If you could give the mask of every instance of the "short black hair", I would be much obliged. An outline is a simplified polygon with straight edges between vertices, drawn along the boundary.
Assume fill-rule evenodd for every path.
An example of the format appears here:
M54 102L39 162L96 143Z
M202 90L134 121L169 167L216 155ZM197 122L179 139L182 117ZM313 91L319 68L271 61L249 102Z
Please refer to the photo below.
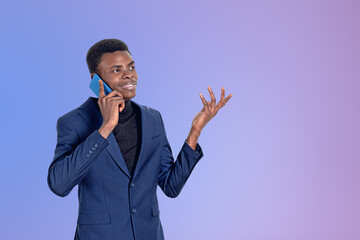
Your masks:
M86 60L90 73L97 73L98 71L98 67L101 58L104 53L109 53L117 51L128 51L131 56L130 50L129 52L128 47L123 41L116 39L104 39L96 43L89 49L87 53Z

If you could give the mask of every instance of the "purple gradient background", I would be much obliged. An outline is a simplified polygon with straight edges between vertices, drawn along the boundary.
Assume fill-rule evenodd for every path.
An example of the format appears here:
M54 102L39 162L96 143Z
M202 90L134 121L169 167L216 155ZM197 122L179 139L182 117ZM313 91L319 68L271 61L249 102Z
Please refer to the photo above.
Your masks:
M160 214L166 238L172 240L195 239L292 240L360 240L360 19L360 1L351 0L325 1L133 1L35 1L1 1L1 81L2 85L0 163L1 214L0 223L0 239L72 239L75 231L77 211L77 188L64 198L56 197L47 187L46 178L56 142L56 121L59 116L78 106L92 94L88 86L90 80L85 59L88 48L102 38L120 38L128 44L137 65L139 84L135 101L161 110L169 138L175 157L188 133L192 119L201 108L200 91L208 98L206 88L209 84L219 97L222 85L234 97L205 128L199 140L205 154L204 158L200 161L179 197L175 199L166 198L159 188Z

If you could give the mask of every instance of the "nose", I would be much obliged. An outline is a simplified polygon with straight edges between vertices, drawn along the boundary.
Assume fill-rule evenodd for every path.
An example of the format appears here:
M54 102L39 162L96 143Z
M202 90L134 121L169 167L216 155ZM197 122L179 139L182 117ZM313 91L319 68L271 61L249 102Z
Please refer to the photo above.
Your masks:
M129 79L132 78L133 74L132 76L130 69L126 68L124 72L123 78Z

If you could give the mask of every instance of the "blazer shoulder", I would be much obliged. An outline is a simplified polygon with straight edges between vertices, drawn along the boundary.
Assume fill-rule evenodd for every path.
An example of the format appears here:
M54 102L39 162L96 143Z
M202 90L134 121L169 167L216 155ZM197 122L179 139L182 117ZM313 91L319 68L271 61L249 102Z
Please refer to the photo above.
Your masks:
M58 134L67 134L70 132L74 132L79 137L79 141L83 141L87 137L94 131L100 128L102 121L102 117L100 112L97 108L97 104L94 101L94 99L88 98L83 104L60 117L57 121L57 130Z
M75 122L83 120L79 113L90 108L93 100L90 99L92 98L88 98L87 100L78 107L66 113L58 118L58 124L60 121L60 123L69 121L71 122Z
M161 115L160 112L156 109L149 107L145 105L139 104L135 102L132 103L136 103L134 104L140 107L141 111L145 113L151 117L155 118L159 118L160 117L161 119Z

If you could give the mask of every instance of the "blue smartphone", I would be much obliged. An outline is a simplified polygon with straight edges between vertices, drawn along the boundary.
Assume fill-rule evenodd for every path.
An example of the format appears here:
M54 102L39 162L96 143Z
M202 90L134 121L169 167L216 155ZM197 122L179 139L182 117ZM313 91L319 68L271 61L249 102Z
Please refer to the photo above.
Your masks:
M104 91L106 96L108 94L113 90L103 81L98 74L94 74L94 75L90 83L90 88L98 97L99 95L99 79L100 81L101 79L104 85Z

